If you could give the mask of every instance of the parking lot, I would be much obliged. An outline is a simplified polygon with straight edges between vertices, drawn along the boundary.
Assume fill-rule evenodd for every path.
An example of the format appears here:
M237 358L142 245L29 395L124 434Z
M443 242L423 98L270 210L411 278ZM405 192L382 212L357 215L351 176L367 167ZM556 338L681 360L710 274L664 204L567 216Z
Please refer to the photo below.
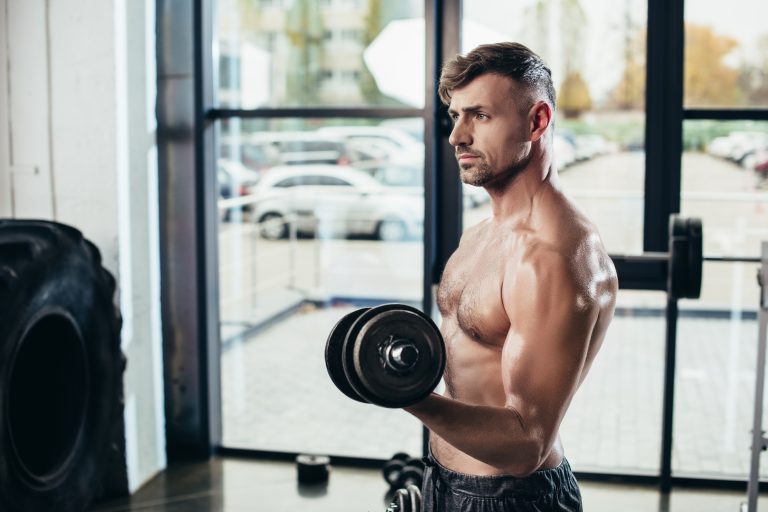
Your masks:
M421 303L423 254L421 241L385 242L368 239L358 240L305 238L273 241L260 238L253 223L228 222L220 225L220 289L223 350L222 375L225 445L277 451L305 451L384 458L399 450L418 452L421 446L421 427L407 414L352 402L335 389L326 374L322 354L327 334L337 319L361 303L393 301ZM751 263L706 263L701 299L681 302L684 313L679 323L674 469L680 474L746 475L749 453L756 335L756 265ZM663 294L656 292L620 291L619 306L604 347L562 426L567 453L577 470L656 472L659 464L664 343ZM727 162L701 154L689 154L683 160L683 214L702 216L705 229L705 255L758 255L759 241L768 238L768 201L753 175ZM611 253L638 253L642 245L643 153L618 153L563 171L562 185L597 224ZM466 226L488 214L486 206L466 211ZM306 423L315 427L309 437Z

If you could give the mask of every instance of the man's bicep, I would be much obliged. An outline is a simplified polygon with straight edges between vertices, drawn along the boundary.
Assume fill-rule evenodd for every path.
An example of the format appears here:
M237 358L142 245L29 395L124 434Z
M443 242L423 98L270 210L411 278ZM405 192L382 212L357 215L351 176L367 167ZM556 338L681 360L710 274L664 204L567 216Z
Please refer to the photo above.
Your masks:
M516 410L527 427L540 430L546 440L553 441L560 422L578 386L587 355L590 339L597 314L597 307L584 299L583 295L565 279L554 279L560 288L554 289L555 283L538 283L548 285L533 288L539 292L513 293L505 302L510 320L510 328L502 353L502 375L508 407Z

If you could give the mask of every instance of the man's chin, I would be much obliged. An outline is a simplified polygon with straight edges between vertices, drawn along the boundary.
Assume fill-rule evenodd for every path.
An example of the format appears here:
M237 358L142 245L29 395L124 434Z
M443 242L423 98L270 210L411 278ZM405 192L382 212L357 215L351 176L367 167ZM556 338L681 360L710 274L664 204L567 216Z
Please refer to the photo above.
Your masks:
M481 187L485 184L487 180L483 179L482 177L461 175L460 177L460 181L465 184L477 187Z

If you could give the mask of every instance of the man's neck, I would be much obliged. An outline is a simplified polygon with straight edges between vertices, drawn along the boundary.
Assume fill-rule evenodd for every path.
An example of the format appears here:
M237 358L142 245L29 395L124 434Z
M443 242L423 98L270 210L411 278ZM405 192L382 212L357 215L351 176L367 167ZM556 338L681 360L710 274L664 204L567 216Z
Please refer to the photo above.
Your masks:
M486 189L491 199L492 219L497 222L524 221L532 215L538 197L548 189L557 189L557 174L550 161L546 161L546 167L542 166L544 162L540 160L531 162L503 187L499 188L490 187Z

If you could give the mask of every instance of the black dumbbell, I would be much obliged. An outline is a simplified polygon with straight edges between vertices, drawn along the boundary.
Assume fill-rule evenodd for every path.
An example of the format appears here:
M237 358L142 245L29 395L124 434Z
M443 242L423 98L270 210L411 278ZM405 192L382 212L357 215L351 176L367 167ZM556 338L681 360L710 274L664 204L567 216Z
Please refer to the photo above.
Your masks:
M395 493L392 501L385 512L419 512L421 509L421 493L419 488L414 485L410 485L406 488L398 489Z
M439 382L445 366L445 349L443 340L438 328L429 317L417 309L403 304L387 304L376 307L360 309L346 315L334 326L327 340L325 351L326 368L333 382L346 396L358 401L393 408L401 408L421 401L432 392Z
M404 488L411 484L421 487L424 471L424 464L421 459L410 457L407 453L398 452L391 459L384 464L382 471L385 481L389 484L392 489Z
M410 485L414 485L421 489L424 473L424 463L419 459L410 459L399 473L398 478L395 485L402 488L406 488Z
M402 452L397 452L385 463L382 469L382 473L385 481L389 484L390 488L395 488L401 471L405 467L407 460L408 462L411 458L409 454Z

